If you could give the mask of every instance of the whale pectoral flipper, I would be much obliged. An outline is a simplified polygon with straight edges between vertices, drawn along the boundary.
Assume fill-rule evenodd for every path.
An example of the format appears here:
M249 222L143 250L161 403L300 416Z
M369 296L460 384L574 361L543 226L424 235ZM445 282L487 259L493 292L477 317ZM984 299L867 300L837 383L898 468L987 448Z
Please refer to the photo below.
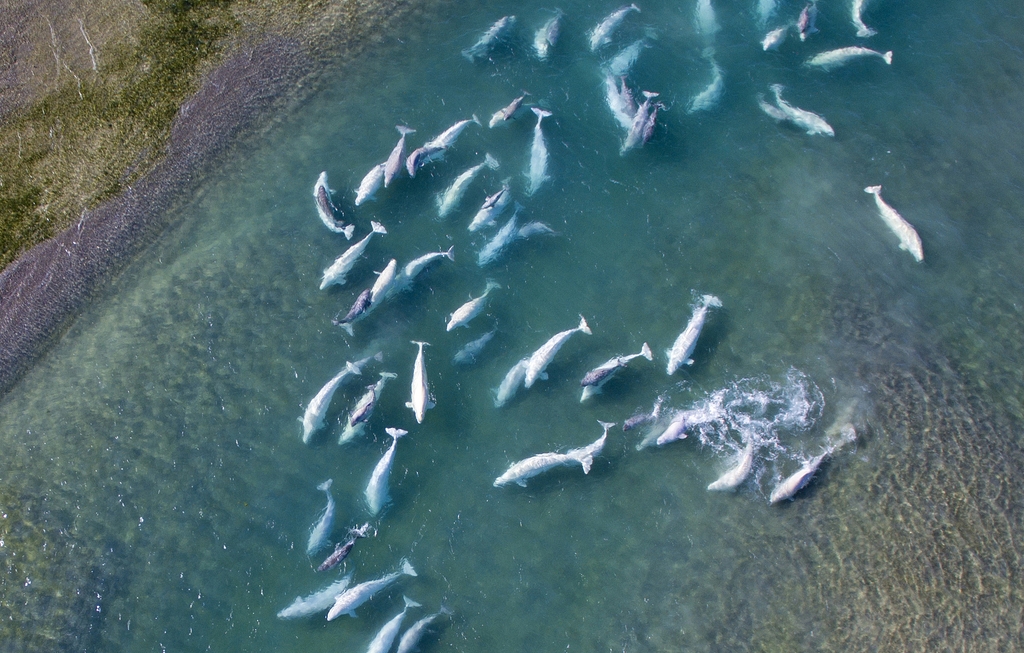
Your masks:
M413 402L405 402L405 406L408 408L412 409L414 407L412 403Z
M537 376L542 380L548 380L549 376L546 372L542 372Z
M520 486L525 488L527 485L525 479L517 479L516 482Z

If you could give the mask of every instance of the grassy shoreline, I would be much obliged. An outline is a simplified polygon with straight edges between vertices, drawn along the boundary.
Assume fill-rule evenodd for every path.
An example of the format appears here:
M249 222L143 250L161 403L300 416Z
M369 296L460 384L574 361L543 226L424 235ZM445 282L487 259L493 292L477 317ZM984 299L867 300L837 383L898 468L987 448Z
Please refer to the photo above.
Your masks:
M407 0L315 0L311 2L236 0L101 0L96 4L76 0L62 13L57 0L24 0L0 20L0 43L15 53L0 70L0 78L8 83L0 98L0 395L5 393L41 353L63 334L81 307L171 222L174 203L196 189L203 171L270 122L267 118L314 93L327 63L334 68L380 40L394 27L439 4Z

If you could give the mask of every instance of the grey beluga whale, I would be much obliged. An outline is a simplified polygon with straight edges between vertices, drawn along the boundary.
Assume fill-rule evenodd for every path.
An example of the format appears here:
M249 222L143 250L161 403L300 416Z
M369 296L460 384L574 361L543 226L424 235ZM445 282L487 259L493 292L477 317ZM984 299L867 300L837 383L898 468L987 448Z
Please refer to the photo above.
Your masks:
M666 369L668 375L674 374L682 364L690 365L694 362L690 357L693 352L705 322L708 311L711 307L721 307L722 303L718 298L712 295L704 295L694 310L693 314L685 329L677 338L668 352L669 358Z
M516 22L516 18L513 14L501 18L491 25L479 39L476 43L462 51L462 56L471 61L487 56L495 46L512 28Z
M629 362L638 357L643 357L650 361L653 360L653 354L645 341L639 353L625 356L616 356L587 373L581 381L582 390L581 403L593 396L600 393L604 384L608 382L618 371L627 366Z
M319 217L327 228L333 232L343 234L347 239L351 239L355 228L353 224L345 225L343 221L339 219L339 215L343 216L342 212L334 205L330 198L330 193L334 192L328 187L327 174L324 170L319 176L313 188L313 194Z

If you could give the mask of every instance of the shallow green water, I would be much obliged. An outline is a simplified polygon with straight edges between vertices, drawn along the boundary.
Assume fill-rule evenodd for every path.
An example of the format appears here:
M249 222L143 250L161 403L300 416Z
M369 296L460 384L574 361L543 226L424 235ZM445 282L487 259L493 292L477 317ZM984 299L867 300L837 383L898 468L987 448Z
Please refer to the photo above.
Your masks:
M633 69L634 88L660 91L667 107L650 144L624 156L585 32L616 6L567 3L563 39L547 64L529 58L526 45L549 14L543 5L488 3L464 12L428 12L354 63L339 66L336 81L224 168L182 212L182 224L153 247L0 404L0 503L3 507L2 650L259 650L362 649L408 595L425 605L408 622L443 604L455 611L422 650L895 650L1007 648L1021 645L1019 441L1021 240L1021 20L1006 1L974 6L879 0L864 19L880 32L867 45L896 52L891 68L871 59L828 74L799 66L811 53L855 43L846 5L822 1L819 34L764 54L750 5L719 2L716 56L725 73L726 93L715 111L687 116L685 106L711 79L689 5L646 4L625 22L616 44L626 45L650 27L656 37ZM764 414L745 405L765 442L751 478L734 494L711 494L704 488L729 466L738 431L713 429L662 449L635 449L642 434L613 429L589 476L569 467L532 480L527 488L491 486L510 463L532 454L581 446L601 435L597 420L621 422L665 395L665 411L698 405L725 388L731 398L768 397ZM407 556L420 574L360 608L359 619L282 621L276 612L338 578L305 554L307 533L325 502L316 485L331 477L338 506L333 539L367 518L362 489L386 445L386 425L410 430L398 444L390 505L346 563L358 583L392 570ZM498 131L470 126L447 157L353 209L354 187L397 141L397 122L413 126L412 148L474 112L484 120L522 91L555 114L544 122L551 180L531 199L524 192L533 116ZM474 260L483 238L465 230L476 206L508 176L526 219L547 222L559 235L517 242L500 262L482 271ZM386 224L342 289L317 290L321 271L350 244L318 221L309 189L323 169L362 238L372 218ZM352 338L331 324L392 256L401 262L453 245L456 253L356 326ZM795 502L768 507L770 489L826 443L826 429L849 399L858 400L856 445L840 450ZM556 332L575 326L582 312L594 333L571 338L539 383L497 410L490 394L511 366ZM335 397L326 429L303 446L297 421L311 397L344 363L379 351L385 359ZM754 102L773 83L784 83L788 101L824 115L837 131L832 140L773 123ZM704 292L720 296L689 367L667 378L664 355ZM338 448L339 420L378 371L395 371L363 440ZM924 240L924 264L900 251L863 188L876 183ZM647 341L656 362L636 361L594 401L580 405L578 378L613 355L636 352ZM490 23L511 10L519 16L518 45L474 65L458 56ZM457 213L438 221L433 197L487 151L502 164L473 183ZM437 405L418 426L406 406L416 349L409 340L426 340L425 366ZM471 328L445 333L445 318L491 277L503 285ZM498 334L473 367L451 366L457 348L497 324ZM795 18L801 4L782 2L779 16Z

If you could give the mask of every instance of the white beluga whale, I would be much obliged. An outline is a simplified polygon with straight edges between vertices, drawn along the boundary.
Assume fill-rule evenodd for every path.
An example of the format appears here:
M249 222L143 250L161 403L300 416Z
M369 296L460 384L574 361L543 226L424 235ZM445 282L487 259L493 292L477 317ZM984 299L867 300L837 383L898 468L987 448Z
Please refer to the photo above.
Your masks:
M388 372L380 372L380 378L375 384L368 386L367 390L354 406L345 421L345 426L337 444L344 444L362 435L365 430L367 422L372 414L383 390L388 380L396 378L396 374Z
M614 32L620 25L626 16L633 11L640 12L639 7L635 4L631 4L620 8L609 15L600 22L591 32L589 37L590 51L595 51L611 42L611 37Z
M332 191L328 186L326 170L319 175L314 187L313 193L318 214L325 226L333 232L342 234L350 240L355 228L353 224L345 225L340 218L344 215L333 203L330 198Z
M371 289L371 305L378 305L390 292L394 287L395 282L397 275L397 260L392 258L382 271L378 274L377 279Z
M718 298L712 295L704 295L695 308L690 320L685 328L676 339L673 345L668 351L668 360L666 371L668 375L672 375L684 364L690 365L694 362L690 357L693 352L707 317L708 310L713 307L718 309L723 305Z
M514 397L518 390L522 386L526 373L530 358L528 357L520 360L508 371L498 387L494 392L495 397L494 401L495 407L499 408L503 406Z
M405 141L408 134L415 133L416 130L402 125L397 125L396 128L400 134L400 138L393 149L385 163L383 183L386 188L400 172L406 159L405 154Z
M622 50L604 65L608 74L618 77L627 75L643 50L650 47L646 39L639 39Z
M429 342L413 341L418 347L418 352L415 360L411 388L411 401L406 403L407 407L413 410L417 423L422 423L427 410L436 406L430 396L423 356L423 346L429 346Z
M900 241L899 247L912 255L917 262L923 261L923 249L921 239L913 226L881 198L882 186L870 186L864 189L866 193L873 195L881 218L886 224L898 237Z
M724 77L721 68L714 58L714 52L710 48L705 51L704 56L709 62L712 68L712 81L699 93L693 97L687 109L687 113L691 113L709 110L717 106L724 92Z
M340 593L344 592L351 582L352 574L350 573L342 578L330 584L321 590L305 597L298 597L287 607L277 613L277 617L281 619L294 619L307 617L328 610L334 603L336 598Z
M482 124L475 114L469 119L465 119L457 122L433 139L424 145L430 149L439 148L446 150L454 146L455 142L465 128L474 123L478 125Z
M616 424L598 421L604 430L602 436L588 446L570 450L563 454L554 452L538 454L512 464L507 471L497 478L493 484L496 488L515 483L525 488L528 479L556 467L575 464L580 464L585 474L589 473L593 463L593 457L600 453L605 445L608 430Z
M429 253L418 257L406 264L395 280L396 290L404 290L408 289L423 270L433 262L445 258L454 261L454 245L447 250Z
M327 495L327 503L320 516L317 521L311 529L308 539L307 546L307 555L311 555L327 546L333 522L335 511L335 503L330 492L333 479L329 479L316 488Z
M408 560L403 559L399 570L386 575L376 580L368 581L347 589L336 596L334 603L327 615L327 620L331 621L344 614L356 617L355 610L378 592L388 587L397 581L404 575L417 576L416 572Z
M366 358L355 363L347 362L342 370L323 386L309 403L303 416L299 420L303 426L303 433L302 438L304 443L308 443L313 433L324 425L324 418L332 398L340 385L351 377L360 375L365 364L373 359L378 361L382 359L382 351L374 356Z
M511 30L516 21L516 17L512 15L503 17L491 25L485 33L471 46L463 50L462 54L467 60L472 61L488 56L497 43Z
M582 314L579 325L575 328L560 332L553 336L549 340L530 356L523 381L526 388L531 388L538 378L546 379L547 375L544 371L558 352L571 336L580 331L590 336L592 332Z
M452 611L444 606L441 606L438 612L433 613L422 618L409 627L401 637L397 649L397 653L413 653L416 649L427 628L441 615L451 615Z
M454 210L461 200L469 184L473 181L483 168L497 169L499 165L497 160L487 153L483 162L468 169L458 176L448 189L438 195L436 202L438 207L439 217L444 218Z
M487 241L478 254L478 266L483 267L496 260L501 253L517 236L519 227L518 222L518 214L523 207L517 203L515 211L509 220L495 234L491 239Z
M390 475L394 460L397 442L400 437L407 435L407 431L400 428L385 428L387 434L392 437L392 443L374 468L364 493L367 505L372 515L376 516L390 499L388 486Z
M528 182L527 194L532 196L549 177L547 173L548 152L541 127L543 118L551 116L551 112L537 107L530 107L537 116L537 122L535 126L531 149L529 166L525 174Z
M581 381L583 389L580 401L582 402L602 391L602 387L621 369L627 366L629 362L638 357L642 357L653 361L653 355L647 343L643 343L640 353L623 356L616 356L587 373Z
M468 323L483 311L489 295L492 290L500 288L500 284L492 280L488 280L484 291L482 295L465 303L453 312L448 321L446 327L446 331L451 331L456 328L464 326L468 327Z
M707 39L711 39L720 29L714 8L710 0L697 0L694 18L695 26L698 33Z
M638 412L623 422L622 430L625 432L637 427L654 421L659 418L661 409L665 399L663 396L659 396L655 401L650 411L644 412Z
M659 103L652 103L653 99L659 96L657 92L643 91L645 100L637 109L633 117L629 130L619 153L624 154L628 151L642 146L648 142L653 134L653 130L656 123L658 109L663 106Z
M617 78L608 73L605 78L606 94L606 101L616 121L626 131L630 131L637 108L631 92L626 85L624 77Z
M497 327L475 339L467 343L455 353L451 362L456 365L468 365L475 362L485 347L493 338L497 332Z
M807 60L806 65L810 67L815 67L828 71L846 64L853 60L868 57L878 57L888 65L892 65L893 51L888 51L884 53L871 49L858 46L850 46L820 53Z
M406 167L411 177L415 177L416 171L429 161L437 160L443 157L445 152L452 147L459 136L466 127L472 123L480 124L479 119L475 115L470 119L458 121L439 135L411 153L406 160Z
M357 190L355 202L355 206L359 206L369 200L375 199L375 194L383 184L386 163L382 163L374 166L363 178Z
M360 527L349 529L348 539L344 542L337 543L333 552L317 567L316 572L322 572L327 571L335 567L339 564L347 557L354 547L357 540L366 537L366 534L370 527L370 523L365 523ZM328 604L322 609L327 609Z
M719 476L716 480L707 486L708 491L727 491L735 489L742 484L752 470L755 450L755 442L752 434L748 434L746 444L733 465Z
M821 454L805 460L798 470L778 483L771 493L769 500L769 504L775 504L787 499L791 499L801 490L808 485L823 462L833 455L839 448L854 441L856 437L856 432L852 424L846 421L841 424L837 419L837 424L829 428L829 433L838 438L824 448ZM851 404L848 414L852 414L852 410L855 404ZM841 415L840 420L844 419Z
M789 26L787 25L778 27L768 32L762 41L761 44L764 51L777 50L785 40L788 34Z
M368 646L367 653L387 653L389 652L398 634L402 623L409 608L422 606L421 604L407 597L403 597L404 603L404 610L384 624L371 641L370 645Z
M561 32L563 13L560 9L555 9L555 15L539 28L535 34L533 44L535 53L540 60L546 60L550 54L551 50L556 46Z
M779 84L774 84L770 86L776 101L775 107L764 101L763 96L758 95L758 103L762 110L777 121L788 121L805 130L808 135L819 135L834 136L834 130L825 120L822 116L809 111L792 106L781 98L781 93L785 88Z
M322 290L331 285L345 285L347 278L347 274L363 254L373 234L387 234L386 228L381 224L375 221L371 221L371 232L361 240L350 247L325 270L319 288Z
M500 109L493 114L489 122L489 128L493 128L497 126L507 124L509 120L513 119L521 107L528 93L524 93L516 98L506 106Z
M869 27L863 22L862 15L867 0L852 0L851 11L851 15L853 24L856 29L858 37L865 38L875 35L877 31Z

